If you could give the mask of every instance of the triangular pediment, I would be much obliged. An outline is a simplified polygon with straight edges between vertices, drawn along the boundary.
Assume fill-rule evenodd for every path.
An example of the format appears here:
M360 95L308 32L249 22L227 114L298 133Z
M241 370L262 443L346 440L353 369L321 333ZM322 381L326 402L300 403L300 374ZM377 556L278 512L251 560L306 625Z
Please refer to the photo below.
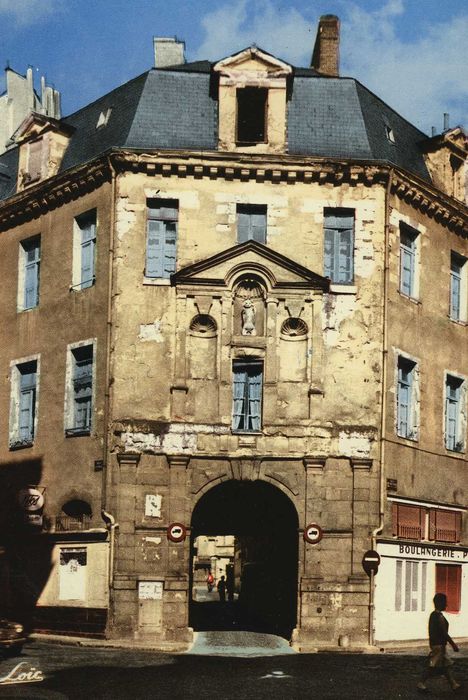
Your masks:
M37 138L48 131L69 135L74 129L68 125L64 125L59 121L53 118L45 116L35 112L31 112L21 123L12 136L11 140L17 143L20 143Z
M251 46L231 56L225 58L216 63L213 68L216 73L231 75L235 73L245 73L246 71L258 74L263 74L269 77L284 77L292 73L292 66L286 63L259 48L254 46Z
M324 291L328 291L330 280L314 272L283 255L260 243L253 241L247 241L183 268L171 276L171 282L176 285L187 285L229 288L235 280L245 274L257 274L264 278L271 290L304 289L318 289Z

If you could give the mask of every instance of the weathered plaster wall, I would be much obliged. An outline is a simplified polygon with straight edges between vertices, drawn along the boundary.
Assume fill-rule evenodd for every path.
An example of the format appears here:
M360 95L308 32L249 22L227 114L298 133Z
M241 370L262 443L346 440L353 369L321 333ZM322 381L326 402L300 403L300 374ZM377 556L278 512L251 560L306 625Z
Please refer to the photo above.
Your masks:
M0 350L0 459L3 464L23 464L32 459L42 460L42 474L39 484L46 488L45 514L52 516L60 514L62 505L69 499L80 498L91 503L95 525L102 526L100 515L102 474L94 471L94 460L103 459L103 418L105 389L107 296L108 292L108 260L111 201L109 185L103 185L99 190L70 201L37 219L0 234L0 277L11 281L3 290L0 299L0 315L2 319ZM66 438L64 434L64 405L67 353L67 345L96 337L96 386L92 436ZM37 431L32 448L13 451L8 450L10 382L10 361L35 354L40 355L40 387L37 409ZM73 223L74 217L93 208L97 209L96 285L84 290L71 292L72 276ZM17 283L19 246L21 241L41 234L40 294L38 307L17 313Z
M418 498L465 505L467 500L466 475L466 452L455 453L445 450L445 372L468 377L468 344L466 324L456 322L449 319L450 281L450 255L452 250L468 257L467 241L395 197L391 203L389 250L388 343L386 438L386 476L398 480L398 493ZM398 349L419 361L420 408L418 438L415 442L396 436L396 359ZM399 292L399 221L404 221L418 231L420 236L419 287L418 298L413 300ZM391 520L389 511L385 533L390 534Z

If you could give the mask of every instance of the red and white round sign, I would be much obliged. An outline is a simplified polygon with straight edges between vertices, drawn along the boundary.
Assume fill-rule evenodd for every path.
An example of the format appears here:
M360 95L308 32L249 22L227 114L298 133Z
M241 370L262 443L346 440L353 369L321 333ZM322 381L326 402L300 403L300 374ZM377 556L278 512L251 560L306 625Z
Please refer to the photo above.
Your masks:
M34 512L42 509L44 505L44 496L37 488L31 487L26 488L22 489L18 492L18 502L23 511L28 512Z
M312 524L307 525L303 533L303 537L305 541L311 544L319 543L323 536L323 532L322 529L319 525L315 523L310 523Z
M168 526L167 531L167 536L170 541L175 542L180 542L185 540L187 533L187 529L183 524L179 523L173 523Z

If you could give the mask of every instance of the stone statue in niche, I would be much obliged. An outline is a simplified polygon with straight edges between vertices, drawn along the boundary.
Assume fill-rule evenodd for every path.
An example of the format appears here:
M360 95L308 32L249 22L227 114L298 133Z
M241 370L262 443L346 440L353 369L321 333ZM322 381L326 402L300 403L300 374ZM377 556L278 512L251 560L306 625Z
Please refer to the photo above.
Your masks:
M258 334L257 333L255 324L256 316L256 311L253 303L251 299L248 298L244 301L241 315L242 321L242 335L250 335L254 336Z

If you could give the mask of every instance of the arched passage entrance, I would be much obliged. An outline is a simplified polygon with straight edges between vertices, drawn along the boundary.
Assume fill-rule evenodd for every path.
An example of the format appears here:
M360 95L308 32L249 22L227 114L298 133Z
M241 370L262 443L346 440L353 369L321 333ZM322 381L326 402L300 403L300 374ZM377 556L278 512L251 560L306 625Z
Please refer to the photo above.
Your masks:
M292 501L277 488L264 481L241 481L231 480L214 487L200 498L193 511L191 526L191 583L190 624L195 630L220 629L245 629L275 633L288 638L296 625L298 558L298 514ZM221 573L233 582L234 589L231 601L221 602L215 588L211 595L202 596L201 591L206 586L205 575L216 563L218 542L224 549L223 567L217 572L219 581ZM201 547L208 544L213 545L201 556ZM226 551L227 542L231 548L230 552Z

